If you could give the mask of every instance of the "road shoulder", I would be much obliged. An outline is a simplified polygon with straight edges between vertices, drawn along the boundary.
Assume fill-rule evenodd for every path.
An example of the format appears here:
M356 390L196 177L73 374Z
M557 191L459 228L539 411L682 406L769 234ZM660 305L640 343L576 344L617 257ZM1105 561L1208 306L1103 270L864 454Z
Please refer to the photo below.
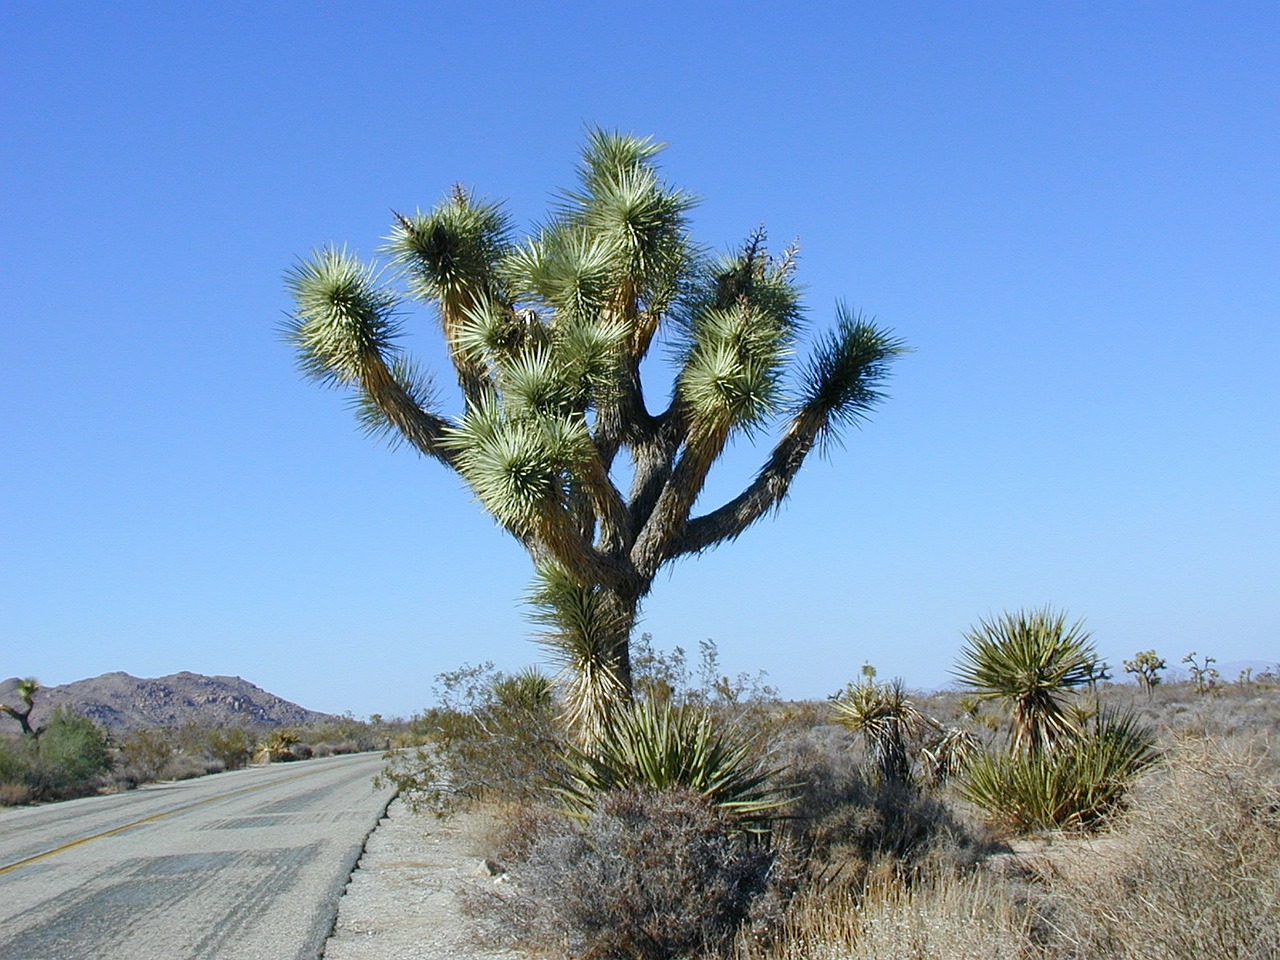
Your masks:
M468 895L483 891L497 882L488 872L478 838L482 833L482 814L462 813L444 821L411 814L399 798L393 802L370 837L339 907L335 929L324 947L323 960L416 960L427 956L439 960L520 960L527 955L492 942L494 935L463 909Z

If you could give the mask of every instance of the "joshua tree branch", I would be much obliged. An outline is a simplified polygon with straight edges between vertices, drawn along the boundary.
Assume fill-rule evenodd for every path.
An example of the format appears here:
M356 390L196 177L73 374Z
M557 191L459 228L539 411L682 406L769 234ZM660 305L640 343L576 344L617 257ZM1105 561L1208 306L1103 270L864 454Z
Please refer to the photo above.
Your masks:
M703 551L725 540L734 539L771 510L779 507L787 495L791 483L814 444L823 424L811 415L802 412L793 421L752 483L738 496L714 511L689 521L681 536L669 542L663 560Z

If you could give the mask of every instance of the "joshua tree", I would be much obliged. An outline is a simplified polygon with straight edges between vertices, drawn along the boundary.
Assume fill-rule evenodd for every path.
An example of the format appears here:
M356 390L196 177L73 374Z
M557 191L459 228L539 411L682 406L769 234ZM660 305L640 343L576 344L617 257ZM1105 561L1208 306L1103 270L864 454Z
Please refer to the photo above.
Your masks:
M23 707L19 708L6 704L0 704L0 711L8 715L19 723L24 736L33 739L38 738L41 730L30 725L30 718L33 708L35 696L41 687L35 678L27 678L19 681L16 687L16 693L23 703Z
M1165 660L1159 657L1154 649L1137 652L1132 660L1123 661L1125 671L1136 675L1138 681L1150 698L1156 685L1160 684L1162 679L1159 674L1167 666Z
M1192 651L1180 661L1189 666L1190 673L1198 693L1207 693L1215 687L1220 676L1219 671L1211 665L1217 662L1216 658L1205 656L1202 661L1197 658L1197 653Z
M631 692L630 637L641 603L663 566L735 538L782 503L805 457L839 442L842 430L863 420L881 399L880 387L903 344L841 305L833 331L820 337L807 362L791 366L802 328L794 248L771 256L761 230L730 255L711 259L690 240L686 218L692 197L660 180L655 141L594 130L587 137L576 188L562 193L546 224L518 243L501 208L457 186L431 213L396 214L387 248L395 278L341 250L327 247L295 266L287 277L297 308L286 329L305 371L321 382L353 391L362 423L372 432L389 434L459 474L493 518L527 549L535 566L535 620L547 627L543 639L562 664L571 721L588 737ZM423 302L436 310L464 403L459 417L446 416L431 381L397 348L404 302ZM735 436L754 436L777 423L778 437L753 480L734 499L694 514L710 469ZM660 340L675 364L670 396L655 412L641 382L641 363Z
M1097 654L1081 621L1067 626L1065 615L1046 608L1003 615L992 621L982 620L964 636L968 642L955 673L961 683L971 688L980 699L996 699L1012 709L1013 745L1033 756L1075 730L1065 694L1096 679Z

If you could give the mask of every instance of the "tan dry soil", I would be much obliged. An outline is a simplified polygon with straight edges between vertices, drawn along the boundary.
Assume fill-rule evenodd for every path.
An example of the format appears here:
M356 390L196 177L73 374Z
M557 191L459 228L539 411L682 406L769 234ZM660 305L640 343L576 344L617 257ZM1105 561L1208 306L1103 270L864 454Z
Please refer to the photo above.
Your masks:
M325 945L324 960L509 960L524 960L528 955L495 942L494 931L463 910L466 898L502 882L489 874L480 845L486 827L481 813L463 813L444 821L411 814L399 799L394 801L370 838L340 905L335 930Z

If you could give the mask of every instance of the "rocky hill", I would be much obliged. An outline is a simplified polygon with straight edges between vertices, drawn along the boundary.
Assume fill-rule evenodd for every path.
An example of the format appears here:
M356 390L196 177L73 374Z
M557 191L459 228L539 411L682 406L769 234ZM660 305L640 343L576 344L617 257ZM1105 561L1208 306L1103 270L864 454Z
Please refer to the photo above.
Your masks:
M309 710L276 696L239 677L212 676L183 672L155 679L138 678L120 671L59 686L42 688L36 698L32 721L41 724L56 707L62 704L85 715L114 732L154 726L174 727L190 723L213 726L242 725L292 726L337 719L332 715ZM18 706L20 702L15 692L18 678L0 681L0 702ZM0 732L18 731L17 722L0 714Z

